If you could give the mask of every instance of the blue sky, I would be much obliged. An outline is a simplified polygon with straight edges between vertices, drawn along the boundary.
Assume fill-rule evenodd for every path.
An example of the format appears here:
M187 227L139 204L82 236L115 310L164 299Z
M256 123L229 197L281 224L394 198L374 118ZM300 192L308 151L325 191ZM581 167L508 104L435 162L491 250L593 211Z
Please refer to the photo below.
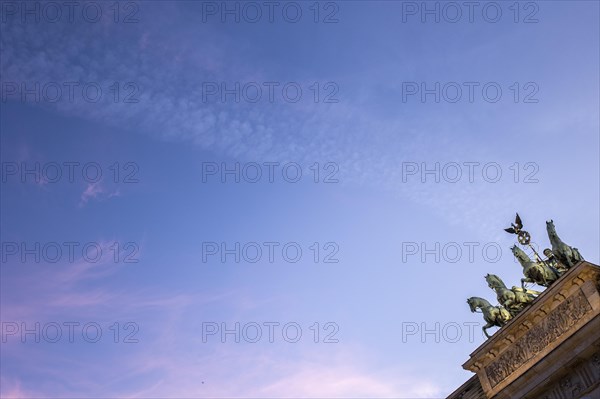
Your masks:
M599 3L586 1L495 2L478 2L470 23L467 8L455 24L445 2L427 2L443 14L421 17L421 2L282 2L270 23L266 7L255 24L229 14L221 21L222 2L157 1L119 2L117 16L112 2L79 3L70 21L65 7L57 23L46 3L6 2L0 8L1 136L2 177L1 186L1 395L12 397L444 397L470 377L460 366L483 340L480 315L469 313L466 297L495 298L482 276L497 273L509 286L518 285L522 273L509 250L515 239L502 231L519 211L539 248L548 247L544 221L554 219L559 236L594 264L599 262ZM207 252L216 243L231 249L240 242L240 261ZM206 335L210 327L233 329L237 322L249 335ZM80 332L88 322L101 327L102 336L97 342ZM237 166L249 174L221 179L221 168ZM39 5L39 22L22 7ZM262 339L252 342L254 323L261 325ZM247 182L258 164L262 174L257 183ZM242 2L229 2L227 8L252 11ZM62 338L52 342L54 322L61 326ZM76 322L73 343L68 340L68 322ZM40 179L22 172L40 165ZM238 83L240 92L222 97L221 86L233 91ZM437 81L440 93L421 96L421 89L435 89ZM40 322L40 332L22 336L24 326L33 331ZM293 342L294 325L302 329L302 337ZM439 175L420 173L439 164ZM89 261L98 247L103 255L95 262ZM289 22L298 8L303 12L296 23ZM283 325L293 325L289 335L282 336ZM268 339L269 325L275 326L273 342ZM497 22L491 22L495 9L502 10ZM72 259L68 257L67 242L74 246ZM258 86L263 96L253 103ZM298 86L302 97L292 102ZM292 263L297 247L303 253ZM93 22L97 6L103 13Z

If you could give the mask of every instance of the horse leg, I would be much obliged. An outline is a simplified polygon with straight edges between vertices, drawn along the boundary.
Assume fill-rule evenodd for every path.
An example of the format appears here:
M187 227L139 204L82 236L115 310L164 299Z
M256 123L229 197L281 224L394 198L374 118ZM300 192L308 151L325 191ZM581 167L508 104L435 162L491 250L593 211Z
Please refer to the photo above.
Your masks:
M494 326L494 324L488 322L485 326L482 327L482 331L483 331L487 338L491 338L491 337L487 332L486 330L489 328Z
M574 256L574 255L573 251L566 251L565 257L567 265L567 266L569 269L573 267L574 265L574 263L572 259Z
M526 291L525 285L526 281L528 283L534 283L535 281L530 278L526 277L528 278L523 278L521 279L521 283L522 289Z

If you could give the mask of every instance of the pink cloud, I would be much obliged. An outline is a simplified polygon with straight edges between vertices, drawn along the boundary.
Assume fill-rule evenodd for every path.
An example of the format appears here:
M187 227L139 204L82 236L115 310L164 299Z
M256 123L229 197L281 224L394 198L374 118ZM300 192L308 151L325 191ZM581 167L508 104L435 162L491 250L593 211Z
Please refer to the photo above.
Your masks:
M2 398L13 399L19 399L21 398L26 399L40 396L37 394L22 387L22 382L16 379L9 379L2 376L0 379L0 386L1 384L0 394Z
M106 199L114 197L118 197L121 195L120 190L108 191L103 185L101 181L93 183L88 183L86 188L81 195L79 207L83 207L92 199Z
M96 182L98 183L88 183L88 185L85 190L81 195L81 200L80 205L84 205L91 199L97 198L100 194L104 192L100 182Z

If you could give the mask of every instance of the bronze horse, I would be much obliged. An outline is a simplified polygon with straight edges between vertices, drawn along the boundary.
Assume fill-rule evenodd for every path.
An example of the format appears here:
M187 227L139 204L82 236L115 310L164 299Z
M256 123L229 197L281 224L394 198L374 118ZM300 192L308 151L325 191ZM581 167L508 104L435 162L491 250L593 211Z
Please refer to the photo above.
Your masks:
M556 270L553 269L543 262L535 262L531 260L525 252L515 245L511 249L514 255L523 268L523 273L525 278L521 279L521 285L524 291L525 289L525 283L534 283L548 288L553 282L557 280L559 276Z
M510 312L513 317L515 316L534 300L541 292L530 290L526 290L516 287L512 287L512 289L508 289L501 279L497 276L492 274L487 274L485 277L489 287L493 289L497 295L498 302Z
M471 297L467 299L471 312L476 312L477 309L481 309L484 319L487 324L482 327L484 333L489 339L490 337L486 330L494 326L502 327L513 317L508 310L500 306L493 306L485 299L478 297Z
M556 259L568 269L572 267L580 261L584 260L577 248L571 247L563 242L558 236L556 232L554 224L552 220L546 222L547 231L550 242L552 246L552 253L555 255Z

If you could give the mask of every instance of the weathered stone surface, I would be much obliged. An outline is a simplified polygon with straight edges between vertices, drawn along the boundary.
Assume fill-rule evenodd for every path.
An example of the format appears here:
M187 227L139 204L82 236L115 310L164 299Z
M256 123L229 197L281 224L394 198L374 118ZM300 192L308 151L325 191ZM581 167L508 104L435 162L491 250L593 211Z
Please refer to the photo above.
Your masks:
M535 392L529 395L530 398L557 399L573 399L585 397L594 398L600 397L600 386L597 381L600 381L600 350L585 360L578 360L576 364L566 368L568 372L560 376L540 389L540 393Z
M592 309L583 292L578 291L559 305L537 324L528 331L519 340L514 343L495 360L486 367L485 371L491 386L494 387L543 350L549 346L567 332Z

